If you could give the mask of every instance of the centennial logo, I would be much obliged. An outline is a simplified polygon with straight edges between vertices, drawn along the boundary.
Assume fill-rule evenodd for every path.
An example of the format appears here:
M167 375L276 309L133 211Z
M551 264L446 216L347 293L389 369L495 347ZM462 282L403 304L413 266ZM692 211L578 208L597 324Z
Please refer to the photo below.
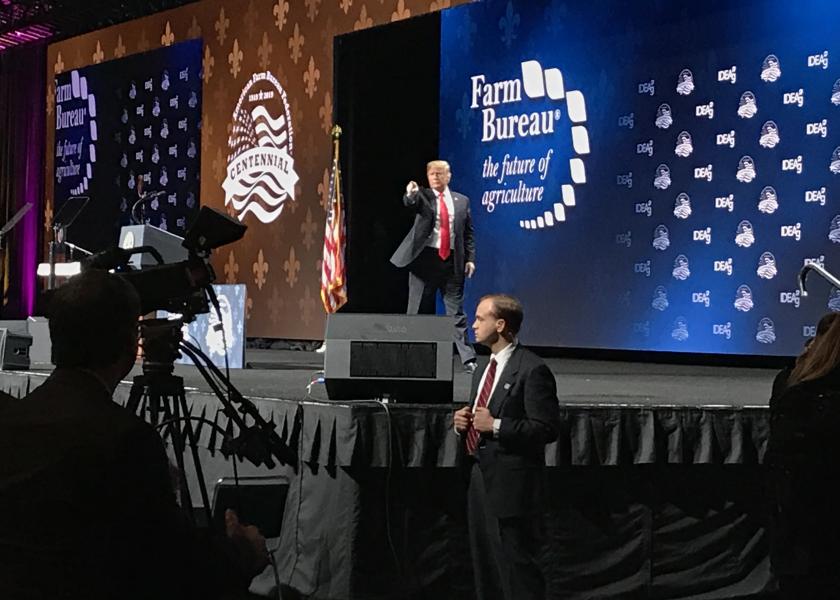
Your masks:
M233 113L232 129L228 142L230 153L228 157L227 174L222 186L225 192L225 206L231 205L238 219L243 222L249 212L263 223L270 223L279 217L287 200L294 200L295 186L299 178L294 169L293 148L293 131L288 100L284 89L272 74L268 71L253 74L242 90Z

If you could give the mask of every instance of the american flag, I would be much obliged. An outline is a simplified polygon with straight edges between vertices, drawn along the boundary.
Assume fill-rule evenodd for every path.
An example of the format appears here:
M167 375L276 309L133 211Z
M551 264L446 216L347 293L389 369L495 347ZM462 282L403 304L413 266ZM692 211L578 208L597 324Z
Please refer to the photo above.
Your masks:
M347 302L347 296L345 258L345 244L346 232L340 181L340 169L338 155L338 138L334 132L335 149L329 185L328 200L329 204L325 232L323 252L321 284L321 296L324 307L327 313L334 313Z

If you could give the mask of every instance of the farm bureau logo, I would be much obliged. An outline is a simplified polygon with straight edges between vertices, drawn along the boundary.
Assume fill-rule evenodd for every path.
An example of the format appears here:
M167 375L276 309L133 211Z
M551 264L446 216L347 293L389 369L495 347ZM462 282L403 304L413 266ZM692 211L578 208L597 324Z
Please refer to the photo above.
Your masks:
M56 80L55 103L55 157L57 165L55 169L55 182L67 186L72 186L69 190L70 195L78 195L86 193L93 178L93 167L96 162L97 120L96 98L93 92L89 91L86 77L80 75L78 70L70 72L70 82L60 84Z
M482 178L501 188L484 190L481 204L489 214L501 205L541 203L546 192L545 181L559 181L560 197L550 199L552 206L538 209L532 218L519 219L520 228L534 230L549 227L566 220L566 208L576 206L575 187L586 183L586 171L582 156L590 154L590 141L586 125L587 115L584 94L578 90L566 90L563 75L559 68L544 68L537 59L520 62L521 78L489 81L484 73L470 76L470 109L482 111L481 143L507 142L514 151L517 140L528 138L553 137L563 113L557 103L564 102L570 126L572 155L568 160L568 175L562 173L549 178L556 142L548 140L539 155L522 157L512 152L504 153L500 159L488 154L482 165ZM541 103L537 110L521 110L518 106L530 101ZM518 107L510 114L500 115L499 111L508 106Z
M284 89L269 71L253 74L250 80L245 84L233 113L233 125L228 142L230 153L228 157L227 175L222 185L225 192L225 206L231 205L238 219L242 222L250 211L264 224L270 223L279 217L287 199L294 200L294 189L299 178L294 169L293 148L293 132L288 101Z

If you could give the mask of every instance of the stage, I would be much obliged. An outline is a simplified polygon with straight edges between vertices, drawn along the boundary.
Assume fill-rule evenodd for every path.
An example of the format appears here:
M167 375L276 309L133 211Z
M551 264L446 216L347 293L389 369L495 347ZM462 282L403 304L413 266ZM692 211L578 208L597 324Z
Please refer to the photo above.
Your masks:
M665 407L767 407L772 381L777 371L773 369L741 368L548 358L546 362L556 376L560 401L563 405ZM255 367L231 371L233 384L247 397L269 400L327 400L323 384L314 384L309 395L306 390L310 381L323 367L323 355L314 352L293 350L264 350L246 349L245 365ZM209 388L194 368L176 364L176 374L184 378L186 389L209 393ZM470 376L456 363L454 369L454 397L456 402L465 402L469 392ZM13 372L0 372L1 388L8 390L19 377ZM48 370L32 369L35 380L46 375ZM142 372L138 364L127 379Z
M767 597L775 589L767 557L768 498L762 464L769 429L768 400L775 370L547 359L557 379L561 413L560 438L545 449L551 505L546 517L547 544L543 559L551 598L651 598L710 599ZM277 576L287 595L324 599L470 598L463 570L468 569L461 451L451 423L452 405L378 404L370 402L328 402L322 382L307 386L323 365L323 357L315 352L247 350L245 363L260 367L233 371L231 380L297 454L295 463L269 469L239 462L240 477L273 477L289 486L276 553ZM219 453L223 436L238 433L207 386L192 367L176 366L176 373L184 377L190 411L216 426L199 428L204 477L210 486L231 474L231 463ZM0 372L0 387L16 395L46 378L49 371ZM466 401L471 377L455 365L455 401ZM274 573L265 572L254 588L266 594L274 585ZM124 404L130 386L126 381L114 396Z

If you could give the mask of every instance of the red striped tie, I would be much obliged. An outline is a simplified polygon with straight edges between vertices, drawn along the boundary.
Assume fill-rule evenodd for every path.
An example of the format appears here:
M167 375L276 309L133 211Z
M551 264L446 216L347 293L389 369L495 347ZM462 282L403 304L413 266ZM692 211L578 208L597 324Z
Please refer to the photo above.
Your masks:
M492 357L487 369L485 379L473 412L480 407L486 407L488 402L491 391L494 383L497 362ZM467 454L474 455L478 445L479 433L471 425L467 432L466 446Z
M444 197L444 192L439 192L439 208L438 208L440 219L440 240L439 255L442 260L446 260L449 256L451 251L449 213Z

